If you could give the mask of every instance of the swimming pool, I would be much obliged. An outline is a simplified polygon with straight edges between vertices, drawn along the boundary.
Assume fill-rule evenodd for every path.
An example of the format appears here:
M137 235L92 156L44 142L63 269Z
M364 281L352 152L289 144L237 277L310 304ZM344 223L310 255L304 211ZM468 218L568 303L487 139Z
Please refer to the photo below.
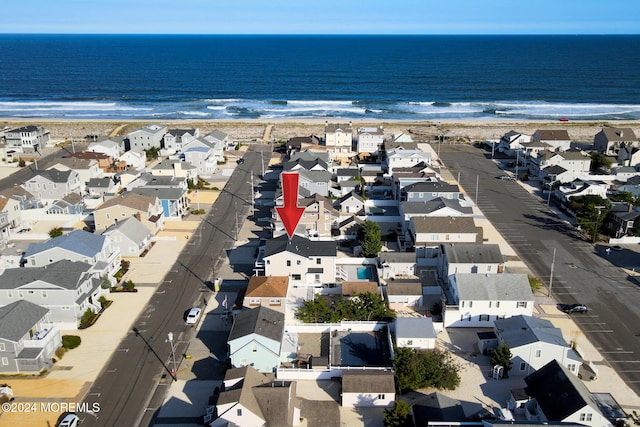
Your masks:
M372 272L370 268L368 267L358 267L357 270L357 278L360 280L372 280L373 278Z

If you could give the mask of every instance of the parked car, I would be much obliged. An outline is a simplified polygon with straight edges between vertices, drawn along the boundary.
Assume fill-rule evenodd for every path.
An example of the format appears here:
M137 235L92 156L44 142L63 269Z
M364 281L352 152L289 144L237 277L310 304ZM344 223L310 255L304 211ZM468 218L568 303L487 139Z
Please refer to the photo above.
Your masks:
M203 311L199 308L191 308L188 314L187 313L186 323L189 325L193 325L197 324Z
M245 164L243 163L245 162L244 158L240 158L235 162L239 165Z
M514 176L513 178L512 176L505 174L498 176L499 179L504 180L514 180Z
M564 305L562 306L562 310L566 313L570 314L573 313L585 313L589 310L587 306L584 304L571 304L569 305Z
M76 427L78 424L79 419L78 418L74 413L69 413L62 419L58 425L58 427Z

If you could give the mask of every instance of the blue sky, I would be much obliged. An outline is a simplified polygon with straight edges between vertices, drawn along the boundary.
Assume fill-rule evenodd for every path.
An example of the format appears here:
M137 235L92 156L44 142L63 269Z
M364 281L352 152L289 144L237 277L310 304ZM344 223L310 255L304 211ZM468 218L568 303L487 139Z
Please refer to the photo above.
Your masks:
M137 0L2 0L3 24L0 28L1 33L101 33L202 34L640 34L640 0L368 0Z

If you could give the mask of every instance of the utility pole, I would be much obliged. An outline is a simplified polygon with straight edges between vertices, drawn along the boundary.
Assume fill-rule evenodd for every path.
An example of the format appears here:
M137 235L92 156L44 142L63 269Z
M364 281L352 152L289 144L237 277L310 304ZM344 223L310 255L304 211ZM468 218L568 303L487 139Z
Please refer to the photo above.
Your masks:
M253 173L251 173L251 200L252 204L251 206L253 211L255 205L254 194L254 184Z
M170 343L172 357L173 367L171 374L174 381L177 381L177 374L176 365L175 354L174 341L174 337L172 332L169 332L167 336L167 340L166 341Z
M262 172L261 179L264 179L264 172L265 174L264 167L264 160L263 158L264 150L261 149L260 151L261 157L261 168Z
M234 201L235 217L236 240L237 241L239 237L238 219L237 202L238 201Z
M550 201L552 193L552 188L550 187L548 195L547 203L547 207L549 207L550 203Z
M479 179L479 175L477 175L476 183L475 194L475 203L477 207L478 201L478 195Z
M515 173L515 179L518 180L518 176L519 160L519 156L520 150L518 149L517 153L517 157Z
M550 275L548 291L548 296L551 296L552 287L553 283L553 275L555 262L556 254L556 248L553 249L553 253L552 260L550 270Z
M594 226L592 242L594 245L597 241L598 229L599 218L601 214L601 209L605 209L605 206L595 206L595 207L598 211L596 218L595 224Z

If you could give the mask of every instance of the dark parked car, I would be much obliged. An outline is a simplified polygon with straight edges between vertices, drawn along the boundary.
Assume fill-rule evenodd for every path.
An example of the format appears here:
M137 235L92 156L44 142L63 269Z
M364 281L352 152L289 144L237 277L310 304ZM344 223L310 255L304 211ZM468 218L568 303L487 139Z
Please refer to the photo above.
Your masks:
M561 306L562 310L566 313L585 313L589 310L587 306L584 304L570 304L568 305L563 305Z
M239 165L240 165L244 164L244 158L240 158L235 162Z

